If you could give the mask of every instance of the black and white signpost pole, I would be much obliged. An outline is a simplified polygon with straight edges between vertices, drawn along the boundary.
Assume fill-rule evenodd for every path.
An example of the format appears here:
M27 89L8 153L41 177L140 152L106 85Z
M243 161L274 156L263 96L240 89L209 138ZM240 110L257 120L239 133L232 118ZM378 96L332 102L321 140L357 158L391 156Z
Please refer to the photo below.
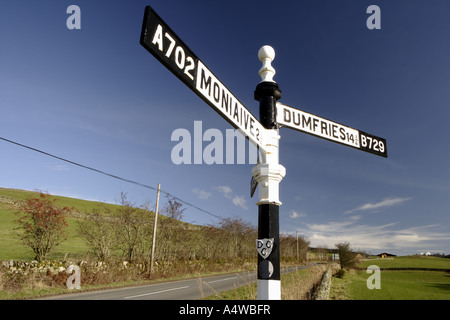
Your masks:
M273 80L275 71L271 64L275 57L275 51L269 46L263 46L258 53L258 57L263 64L259 72L262 80L257 86L253 96L260 104L260 121L265 129L263 140L266 149L261 152L260 162L252 170L252 175L259 185L258 214L258 237L256 244L258 253L257 300L281 300L280 267L279 219L279 208L281 204L279 197L279 184L286 172L285 168L279 164L279 143L280 137L276 120L276 101L281 98L281 92L278 86Z

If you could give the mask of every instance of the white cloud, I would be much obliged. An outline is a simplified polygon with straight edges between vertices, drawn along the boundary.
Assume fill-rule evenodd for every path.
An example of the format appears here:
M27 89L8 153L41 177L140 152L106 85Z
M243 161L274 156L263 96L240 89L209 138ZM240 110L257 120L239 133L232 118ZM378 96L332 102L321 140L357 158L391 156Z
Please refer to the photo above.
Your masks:
M304 213L300 213L294 210L291 210L290 213L290 218L294 219L298 218L302 218L308 216Z
M247 201L245 200L244 196L236 196L238 195L234 196L232 201L233 203L233 204L246 210L248 209L247 204L246 206Z
M231 199L234 205L246 210L248 209L247 205L247 201L244 196L235 195L230 187L226 186L218 186L214 188L223 194L225 198L230 199Z
M231 188L227 186L218 186L214 189L216 189L220 192L224 194L223 195L227 198L231 199L232 197L232 193L233 193Z
M411 200L411 198L388 198L376 203L367 203L360 206L354 209L345 212L345 214L348 214L359 211L363 211L374 210L393 206L398 205L405 202L409 200Z
M196 195L197 195L198 198L204 200L204 199L208 199L212 194L209 192L199 189L196 188L191 191Z

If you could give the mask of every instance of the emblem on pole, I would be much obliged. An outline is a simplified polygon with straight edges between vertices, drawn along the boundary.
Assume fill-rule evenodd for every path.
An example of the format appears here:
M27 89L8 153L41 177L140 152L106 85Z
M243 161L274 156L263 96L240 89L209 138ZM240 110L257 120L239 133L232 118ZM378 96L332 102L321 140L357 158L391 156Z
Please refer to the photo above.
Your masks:
M274 238L269 238L271 239L256 239L256 245L258 252L263 259L267 259L270 254L271 254L273 246Z

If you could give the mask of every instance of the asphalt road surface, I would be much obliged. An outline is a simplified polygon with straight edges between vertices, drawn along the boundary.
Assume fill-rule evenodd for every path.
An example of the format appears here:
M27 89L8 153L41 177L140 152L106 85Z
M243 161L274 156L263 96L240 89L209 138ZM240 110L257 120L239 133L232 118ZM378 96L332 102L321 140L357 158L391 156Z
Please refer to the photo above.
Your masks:
M220 292L229 290L250 284L256 281L256 272L243 272L200 278L200 277L191 279L174 281L148 285L139 286L80 293L73 293L48 297L44 299L48 300L194 300L203 298ZM307 268L310 266L300 266L296 267L283 268L280 272L286 273Z

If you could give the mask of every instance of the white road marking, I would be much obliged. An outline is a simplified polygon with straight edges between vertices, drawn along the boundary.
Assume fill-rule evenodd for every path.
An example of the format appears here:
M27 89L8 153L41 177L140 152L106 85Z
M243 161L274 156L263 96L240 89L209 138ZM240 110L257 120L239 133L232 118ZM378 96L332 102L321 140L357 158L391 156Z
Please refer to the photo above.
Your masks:
M218 280L207 282L206 283L210 284L218 282L225 281L233 279L235 279L238 277L231 277L229 278Z
M140 297L144 296L157 294L172 291L184 289L190 287L188 286L182 286L184 287L180 287L164 290L163 290L155 292L148 293L137 295L132 296L124 297L124 299L130 299L138 297Z

